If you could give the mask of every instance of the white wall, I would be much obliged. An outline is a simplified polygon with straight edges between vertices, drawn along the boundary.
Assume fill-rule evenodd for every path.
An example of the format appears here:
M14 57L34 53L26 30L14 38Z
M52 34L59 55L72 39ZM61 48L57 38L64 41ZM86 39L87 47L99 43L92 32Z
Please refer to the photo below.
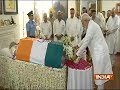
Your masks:
M117 5L115 4L119 2L120 4L120 1L118 0L103 0L102 3L102 11L105 11L110 10Z
M18 8L19 12L18 10L19 16L18 14L19 21L20 25L19 23L20 28L19 32L20 30L20 38L25 37L26 37L26 24L28 21L29 20L27 14L29 11L34 10L34 5L32 4L34 4L33 0L27 0L29 1L25 0L19 0L18 3Z

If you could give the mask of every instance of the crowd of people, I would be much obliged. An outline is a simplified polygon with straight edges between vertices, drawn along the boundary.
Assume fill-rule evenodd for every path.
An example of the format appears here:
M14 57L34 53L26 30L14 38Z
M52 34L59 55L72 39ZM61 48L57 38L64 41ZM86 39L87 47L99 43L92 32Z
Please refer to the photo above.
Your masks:
M39 29L40 31L40 38L46 39L50 39L56 41L60 41L61 43L64 36L69 36L71 40L72 44L73 47L78 49L78 50L74 56L75 57L79 56L80 57L85 49L87 48L89 49L88 52L90 52L90 56L91 55L94 68L94 73L97 74L112 74L112 65L114 65L115 57L114 59L117 49L117 43L119 36L116 34L119 32L120 24L120 15L115 13L115 8L112 9L107 11L107 15L105 15L105 11L99 12L90 8L88 11L84 6L82 9L81 17L79 12L75 12L75 9L73 8L70 9L70 17L65 21L61 18L63 18L63 13L60 11L57 12L57 16L56 18L54 17L52 12L50 11L49 15L49 19L46 13L43 14L43 20L39 28L36 28L36 25L33 19L34 19L34 16L32 11L27 14L30 20L27 22L26 27L27 33L27 37L30 37L35 38L35 31ZM106 80L96 80L96 86L97 84L99 88L102 88L105 81Z

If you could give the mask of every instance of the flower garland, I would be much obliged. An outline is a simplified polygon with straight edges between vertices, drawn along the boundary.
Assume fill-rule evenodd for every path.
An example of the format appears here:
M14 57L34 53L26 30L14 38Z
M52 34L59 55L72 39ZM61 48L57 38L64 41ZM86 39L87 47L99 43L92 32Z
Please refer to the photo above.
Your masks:
M74 60L75 60L75 59L73 59L74 55L74 53L75 49L72 47L72 43L70 42L72 42L70 37L68 36L64 36L63 39L64 49L66 57L67 55L68 60ZM77 58L76 61L77 60L78 60Z

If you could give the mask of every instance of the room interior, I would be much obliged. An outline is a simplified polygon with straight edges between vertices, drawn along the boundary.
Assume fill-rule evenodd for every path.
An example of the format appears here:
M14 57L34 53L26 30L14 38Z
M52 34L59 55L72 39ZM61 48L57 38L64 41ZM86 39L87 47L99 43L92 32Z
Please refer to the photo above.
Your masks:
M34 0L25 1L21 0L16 0L17 10L15 12L17 13L5 13L5 2L0 5L2 6L2 10L0 7L0 12L1 12L0 17L0 49L5 48L9 46L12 41L13 43L13 41L17 43L19 42L19 39L26 37L26 24L28 20L28 18L27 13L32 10L33 10L37 17L37 14L39 18L38 18L40 22L42 19L42 15L44 12L48 12L46 13L49 14L49 9L52 8L52 7L55 2L54 0L45 0L47 1L40 0L42 1ZM120 3L120 1L118 0L99 0L95 1L97 0L66 0L67 4L67 11L68 17L70 16L69 13L70 13L69 10L71 8L75 8L76 11L81 12L82 7L87 7L87 9L91 7L92 8L97 10L97 12L106 11L115 7L117 3ZM105 88L107 89L111 89L115 88L116 89L120 89L120 73L119 74L118 70L120 71L120 48L119 51L117 55L116 54L116 58L115 67L113 69L115 76L116 76L114 80L109 82L105 84ZM13 19L16 24L13 24L9 25L8 22L10 20L12 20ZM65 70L61 71L63 75L65 75ZM6 19L8 21L2 25L3 20L5 22ZM14 62L11 63L14 64ZM23 63L22 61L21 65ZM18 80L18 78L15 79ZM18 65L17 62L16 64ZM2 88L1 86L0 89ZM33 68L35 68L34 66ZM34 71L33 69L32 71ZM64 78L66 77L62 77ZM5 83L7 84L9 83ZM8 85L4 85L6 86ZM94 89L96 89L95 87ZM1 3L1 0L0 2ZM41 71L42 73L42 70ZM34 85L35 87L35 84Z

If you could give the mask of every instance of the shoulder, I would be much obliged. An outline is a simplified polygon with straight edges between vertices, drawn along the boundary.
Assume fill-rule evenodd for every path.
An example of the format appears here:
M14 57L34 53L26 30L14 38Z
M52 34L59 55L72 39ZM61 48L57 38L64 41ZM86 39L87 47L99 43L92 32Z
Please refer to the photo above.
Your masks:
M99 25L92 20L90 20L88 27L89 28L93 30L94 29L99 28Z
M46 22L49 24L51 24L51 22L49 21Z
M54 22L57 22L58 20L59 19L55 19Z
M68 17L66 21L69 21L71 19L69 18Z
M65 23L65 21L63 20L60 21L63 23Z
M26 24L27 26L30 25L30 21L29 20Z
M120 18L116 15L115 14L115 19L118 20Z

